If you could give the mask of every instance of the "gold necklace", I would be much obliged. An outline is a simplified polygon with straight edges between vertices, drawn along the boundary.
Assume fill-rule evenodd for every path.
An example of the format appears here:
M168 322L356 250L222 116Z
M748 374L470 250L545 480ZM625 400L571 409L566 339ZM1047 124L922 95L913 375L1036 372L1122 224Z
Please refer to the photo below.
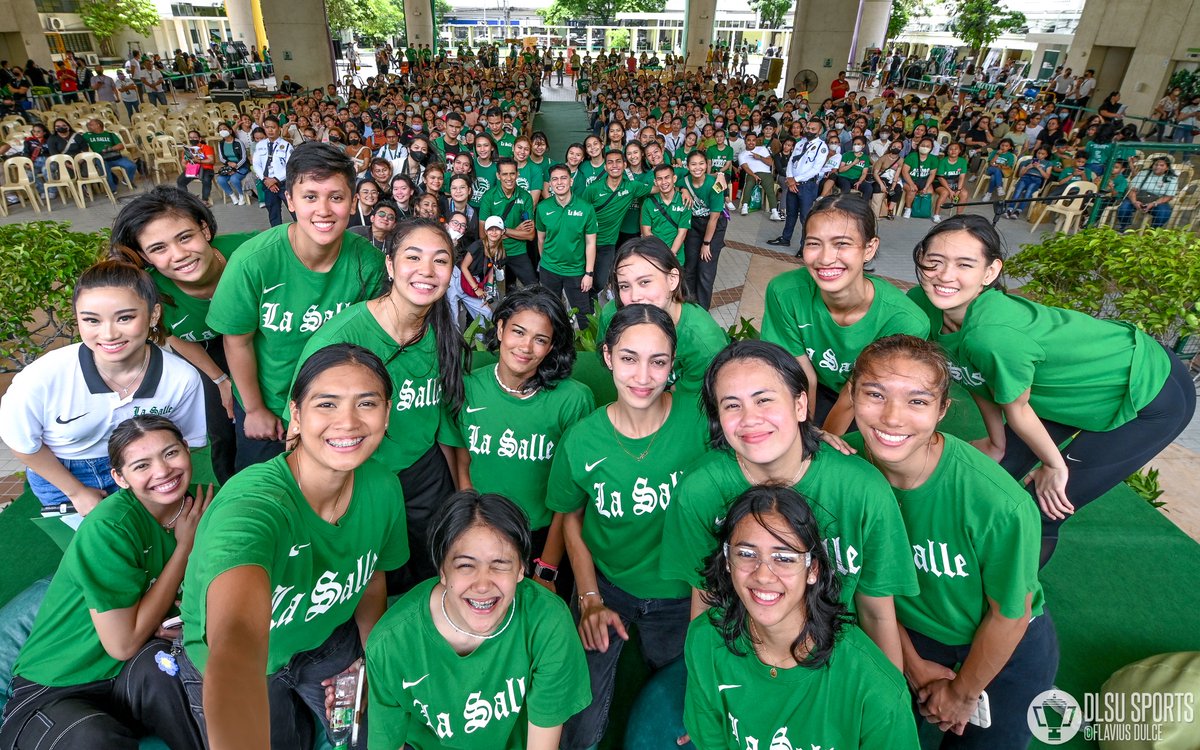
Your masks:
M141 366L133 378L126 386L121 387L114 377L105 373L103 369L96 363L96 369L108 383L116 386L119 390L119 396L123 398L128 394L130 390L140 379L148 364L150 353L149 347L147 346L143 362Z
M770 477L760 482L755 480L751 475L748 467L741 456L735 453L735 457L740 468L745 478L753 485L763 484L764 485L773 485L793 487L797 484L807 469L809 461L806 459L802 460L800 467L790 483L784 485L780 483L773 482Z
M646 448L640 454L635 455L627 449L621 440L621 436L617 428L614 420L609 420L611 425L615 442L626 454L637 462L641 462L648 454L652 448L665 423L667 416L664 416L663 420L655 430Z
M350 484L353 475L352 474L344 480L335 498L334 504L328 517L318 513L319 517L331 524L334 524L338 518L337 512L347 488ZM303 487L300 468L300 460L297 456L295 460L294 469L297 485L306 501L308 500Z
M752 647L755 653L756 658L762 663L769 666L769 674L771 678L776 678L778 673L776 666L768 663L763 659L758 644L763 643L763 639L757 634L753 619L747 616L750 631Z

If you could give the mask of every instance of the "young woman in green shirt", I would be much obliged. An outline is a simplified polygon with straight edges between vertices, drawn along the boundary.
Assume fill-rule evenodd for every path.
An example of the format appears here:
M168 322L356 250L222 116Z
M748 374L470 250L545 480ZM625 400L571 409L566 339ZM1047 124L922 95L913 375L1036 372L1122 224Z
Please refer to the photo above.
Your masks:
M678 482L688 468L705 450L703 419L695 401L666 391L676 346L676 331L667 313L652 305L630 305L618 310L606 332L601 354L612 371L618 400L574 424L556 450L547 495L547 506L563 515L563 530L577 586L578 631L586 651L593 701L589 707L566 723L562 745L564 750L583 750L597 744L605 734L618 661L630 624L637 624L644 659L652 670L659 670L681 656L689 613L688 586L679 580L663 580L658 571L664 554L663 521L667 509L678 499Z
M457 487L501 494L513 500L525 512L533 531L534 580L569 597L574 580L565 562L561 518L546 507L547 485L555 449L567 429L595 409L594 398L589 388L569 377L576 358L571 319L561 299L539 285L509 292L495 310L495 325L487 332L488 350L498 355L496 364L480 368L466 377L464 407L451 422L444 439L456 452Z
M561 600L525 577L532 550L528 520L521 509L503 496L463 490L447 499L430 529L430 549L438 573L396 602L373 629L366 648L370 708L368 738L371 747L388 748L483 750L557 750L564 722L591 702L582 647L573 631L570 613Z
M234 472L236 447L233 425L233 391L221 335L207 326L206 319L213 295L231 254L253 234L248 233L217 236L217 224L210 208L189 192L170 186L159 186L134 197L122 209L113 222L112 246L124 260L127 252L134 254L136 264L150 267L149 272L159 290L162 307L162 321L169 332L167 342L173 351L188 361L202 373L213 466L218 482L225 483Z
M682 189L692 200L692 223L685 242L685 259L684 274L688 289L694 294L698 304L706 310L710 307L720 253L723 248L727 222L724 214L725 208L724 187L709 173L709 162L705 154L697 150L688 155L687 162L688 174L679 180Z
M1152 459L1186 428L1195 410L1195 387L1183 362L1142 331L1123 321L1099 320L1078 312L1044 306L995 288L1003 268L1002 239L989 221L979 216L965 215L951 218L931 230L913 251L920 286L908 293L930 317L930 337L942 345L954 366L955 377L971 392L982 414L989 436L974 443L1015 477L1026 480L1043 513L1042 563L1049 561L1062 523L1080 507L1102 495Z
M687 687L684 703L684 723L692 743L701 750L741 750L746 747L842 747L872 750L915 750L919 748L907 687L901 673L849 619L839 596L840 581L822 538L821 522L807 501L792 488L760 485L751 487L734 500L719 528L713 552L704 560L705 600L712 608L691 623L686 641Z
M1040 519L1025 490L997 464L970 445L937 429L949 406L950 366L937 344L900 333L871 343L857 358L852 381L855 416L863 431L853 439L893 488L913 550L920 595L896 598L906 678L916 692L921 714L946 732L946 744L956 748L1022 750L1030 744L1030 726L1024 719L1034 697L1052 686L1058 665L1058 645L1038 578ZM992 725L986 729L967 723L986 691Z
M394 474L370 459L385 437L393 404L391 378L378 356L354 344L336 344L317 351L302 364L291 393L288 452L239 472L221 489L201 523L184 584L182 648L176 658L193 713L212 747L312 749L317 729L327 729L326 682L361 661L362 645L387 606L384 571L401 567L409 555L404 515L397 507L402 492Z
M192 462L180 429L165 416L141 415L122 421L107 440L112 477L121 489L101 502L75 533L41 603L33 628L16 661L11 693L0 728L0 747L7 749L57 746L77 748L137 748L138 736L157 735L175 750L203 749L202 735L192 720L169 640L179 629L163 630L164 619L176 612L175 605L199 521L212 496L212 488L191 494Z
M956 141L948 144L946 148L946 155L939 160L936 175L933 217L934 223L941 222L940 210L946 202L953 202L954 214L961 214L962 210L957 204L969 200L965 175L968 169L968 160L963 154L963 145Z

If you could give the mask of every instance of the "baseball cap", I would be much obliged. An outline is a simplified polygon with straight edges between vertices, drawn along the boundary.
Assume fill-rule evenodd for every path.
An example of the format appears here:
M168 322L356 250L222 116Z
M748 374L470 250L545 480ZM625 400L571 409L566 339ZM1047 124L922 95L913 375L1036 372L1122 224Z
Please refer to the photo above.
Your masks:
M492 216L485 220L484 231L494 228L505 229L505 224L503 218L499 216Z

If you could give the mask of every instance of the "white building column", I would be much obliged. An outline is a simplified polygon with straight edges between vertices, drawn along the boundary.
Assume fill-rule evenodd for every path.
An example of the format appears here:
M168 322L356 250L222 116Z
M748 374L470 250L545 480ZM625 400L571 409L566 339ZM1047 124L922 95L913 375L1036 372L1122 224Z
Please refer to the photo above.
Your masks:
M716 0L685 0L685 18L683 52L686 67L690 69L705 67L709 46L713 44L713 35L715 23Z
M431 0L404 0L404 11L407 40L410 47L422 47L428 43L431 49L436 49L436 30L434 24L434 14Z
M840 71L846 70L858 13L858 3L841 0L797 0L792 25L793 30L787 58L788 64L783 82L785 90L790 87L797 72L806 69L814 71L819 79L816 88L809 96L819 101L829 95L831 83Z
M322 87L337 80L328 21L323 0L262 0L261 7L264 27L269 30L270 51L277 79L281 80L284 74L290 75L291 79L309 88Z

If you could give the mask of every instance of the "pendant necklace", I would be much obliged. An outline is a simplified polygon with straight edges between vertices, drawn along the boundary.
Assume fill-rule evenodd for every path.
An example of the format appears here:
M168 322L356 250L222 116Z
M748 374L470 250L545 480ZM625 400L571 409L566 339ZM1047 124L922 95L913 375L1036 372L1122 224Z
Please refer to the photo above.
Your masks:
M150 350L147 348L143 363L133 378L123 388L112 376L108 375L97 365L96 369L108 382L117 387L119 396L123 398L128 395L131 388L138 382L146 368L150 357Z
M179 507L174 516L168 521L160 525L169 532L173 531L175 523L179 518L182 512L186 500L186 497L181 499Z
M506 385L500 377L498 366L493 369L495 379L498 385L504 392L522 399L527 399L531 397L537 392L538 388L512 388Z
M449 617L445 603L448 590L444 588L441 600L441 611L445 619L455 631L463 635L480 640L489 640L497 637L504 632L511 622L515 613L515 596L510 606L509 615L503 626L494 633L487 635L483 635L475 633L460 627Z
M765 664L759 651L758 646L762 640L758 635L752 618L748 618L752 646L758 659ZM769 674L771 678L776 678L778 673L776 666L768 664L769 668Z

